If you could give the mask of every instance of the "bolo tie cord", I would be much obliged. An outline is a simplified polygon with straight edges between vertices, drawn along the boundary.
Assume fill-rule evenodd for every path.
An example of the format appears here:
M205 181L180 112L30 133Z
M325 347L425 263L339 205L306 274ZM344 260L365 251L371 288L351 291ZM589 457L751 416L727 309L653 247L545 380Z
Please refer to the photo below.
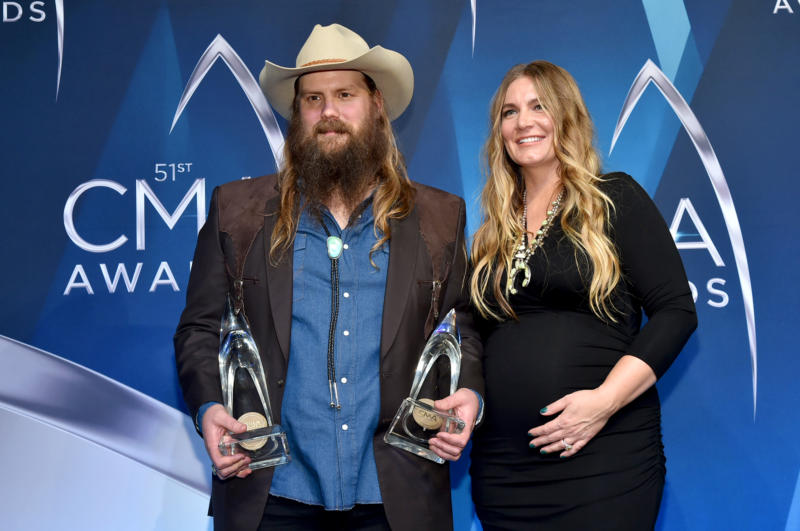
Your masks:
M328 245L328 255L331 261L331 316L328 340L327 359L327 367L331 408L341 409L341 405L339 401L338 388L336 381L335 368L335 336L339 310L339 275L338 260L341 255L341 245L339 245L339 253L334 257L331 252L331 247ZM329 241L332 238L328 229L323 220L322 224Z

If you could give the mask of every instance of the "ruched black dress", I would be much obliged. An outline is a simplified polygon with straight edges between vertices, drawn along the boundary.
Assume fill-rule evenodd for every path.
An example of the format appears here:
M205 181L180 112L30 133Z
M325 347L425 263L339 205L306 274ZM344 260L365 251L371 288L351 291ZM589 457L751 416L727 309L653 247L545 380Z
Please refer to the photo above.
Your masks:
M643 530L655 526L665 478L665 459L661 440L659 399L655 386L612 416L604 428L575 456L561 459L558 454L544 455L529 446L528 430L551 420L540 415L539 409L571 392L598 387L618 360L626 353L641 358L660 377L668 368L696 326L694 306L682 262L662 216L644 190L628 174L608 174L600 188L610 196L615 206L610 234L619 254L624 277L612 301L618 310L617 323L604 322L591 312L588 301L588 283L591 276L587 260L576 252L557 223L530 261L532 276L531 283L509 299L520 320L486 323L484 359L486 386L485 421L473 439L471 476L474 502L484 529L549 529L565 531L583 529ZM642 308L649 318L642 328Z

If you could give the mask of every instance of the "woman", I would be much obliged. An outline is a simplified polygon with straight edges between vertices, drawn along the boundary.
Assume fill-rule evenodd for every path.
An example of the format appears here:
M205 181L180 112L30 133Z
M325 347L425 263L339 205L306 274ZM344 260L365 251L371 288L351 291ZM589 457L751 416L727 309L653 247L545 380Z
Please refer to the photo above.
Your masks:
M485 218L473 241L472 303L485 322L486 421L475 437L472 454L473 498L484 529L651 529L656 522L665 476L658 395L654 383L667 369L697 325L694 305L678 252L657 207L630 176L620 173L600 175L600 159L593 145L593 125L574 79L565 70L546 61L514 66L504 78L492 102L490 113L491 131L486 147L489 177L481 195ZM642 328L642 308L649 318Z

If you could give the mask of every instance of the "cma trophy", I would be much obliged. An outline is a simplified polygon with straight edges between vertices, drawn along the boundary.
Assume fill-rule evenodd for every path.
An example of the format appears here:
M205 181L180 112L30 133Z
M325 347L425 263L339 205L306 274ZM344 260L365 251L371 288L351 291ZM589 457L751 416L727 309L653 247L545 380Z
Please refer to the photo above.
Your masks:
M398 410L384 438L384 442L440 464L445 461L429 448L428 440L439 432L461 433L465 426L464 421L446 411L433 408L433 400L429 398L418 398L424 381L430 370L440 356L445 356L450 365L450 395L456 391L461 367L460 335L457 327L455 310L450 310L426 343L416 368L410 396L405 399Z
M229 414L248 427L247 431L238 434L230 433L222 439L219 445L222 455L245 453L252 459L249 468L256 469L284 464L290 461L289 449L286 435L280 425L273 424L271 408L264 369L246 317L241 311L235 313L228 295L220 329L219 364L224 405Z

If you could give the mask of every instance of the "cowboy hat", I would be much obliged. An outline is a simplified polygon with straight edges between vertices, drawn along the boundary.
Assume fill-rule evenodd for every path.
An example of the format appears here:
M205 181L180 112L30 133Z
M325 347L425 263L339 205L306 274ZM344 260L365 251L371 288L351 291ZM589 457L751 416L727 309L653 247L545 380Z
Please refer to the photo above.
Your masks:
M413 71L407 59L399 53L379 46L369 47L365 40L351 30L338 24L323 26L317 24L298 54L295 68L283 67L267 61L259 76L260 85L269 102L278 113L288 119L291 115L294 96L294 84L299 76L312 72L330 70L357 70L369 76L381 92L386 110L391 121L399 117L409 104L413 93Z

